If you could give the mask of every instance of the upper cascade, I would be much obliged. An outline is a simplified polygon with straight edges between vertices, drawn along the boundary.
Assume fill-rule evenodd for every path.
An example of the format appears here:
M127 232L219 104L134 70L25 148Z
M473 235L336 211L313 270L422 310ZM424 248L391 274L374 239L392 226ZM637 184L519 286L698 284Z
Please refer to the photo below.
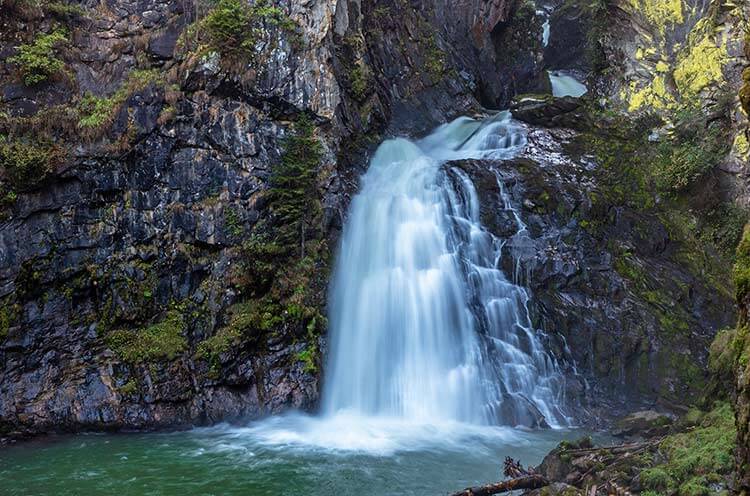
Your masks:
M385 141L377 150L363 179L360 192L352 201L331 288L330 321L330 352L323 398L323 413L331 415L344 410L367 416L389 416L420 422L460 421L469 423L535 426L568 424L570 420L564 413L563 377L531 323L528 311L529 292L498 269L504 244L481 225L477 193L466 172L446 162L465 159L508 159L519 153L527 144L524 130L512 121L507 111L483 121L462 117L440 127L416 143L402 138ZM517 224L517 236L527 236L526 227L506 196L501 175L496 174L504 205Z

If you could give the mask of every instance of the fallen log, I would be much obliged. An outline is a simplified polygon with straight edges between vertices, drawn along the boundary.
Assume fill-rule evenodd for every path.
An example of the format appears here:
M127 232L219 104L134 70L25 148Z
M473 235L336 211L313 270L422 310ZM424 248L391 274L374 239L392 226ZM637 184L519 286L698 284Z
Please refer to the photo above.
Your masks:
M549 485L549 480L537 474L527 475L528 476L519 477L500 482L474 487L468 488L452 494L451 496L489 496L502 493L520 489L530 490L540 488Z

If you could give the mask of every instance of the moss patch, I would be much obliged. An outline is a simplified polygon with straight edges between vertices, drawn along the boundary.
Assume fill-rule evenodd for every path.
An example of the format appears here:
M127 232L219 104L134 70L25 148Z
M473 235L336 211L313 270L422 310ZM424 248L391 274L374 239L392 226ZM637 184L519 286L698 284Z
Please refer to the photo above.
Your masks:
M722 68L729 60L726 46L722 43L715 40L711 34L706 34L696 43L690 49L678 62L673 73L674 79L678 90L683 98L691 98L708 86L722 82L724 78Z
M187 342L183 335L184 321L182 314L177 308L170 309L163 320L147 327L133 331L129 330L116 330L109 333L106 338L107 345L124 361L135 364L153 362L161 360L172 360L186 348Z
M734 425L734 415L729 403L718 403L712 411L706 414L694 429L670 435L660 444L659 451L667 460L663 463L645 470L641 474L641 482L646 489L669 493L690 494L709 494L713 492L711 484L722 481L733 469L733 453L736 433Z

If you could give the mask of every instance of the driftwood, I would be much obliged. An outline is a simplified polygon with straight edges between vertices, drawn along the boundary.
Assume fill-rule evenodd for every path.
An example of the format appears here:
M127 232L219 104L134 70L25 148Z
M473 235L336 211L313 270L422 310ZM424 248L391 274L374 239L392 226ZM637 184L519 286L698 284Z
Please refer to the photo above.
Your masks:
M561 453L587 462L584 470L580 474L576 469L569 474L566 483L577 487L589 496L600 494L616 495L629 494L627 487L620 487L614 478L610 480L610 475L605 469L644 451L657 447L665 439L661 437L643 442L628 443L614 446L571 449L565 449ZM532 468L524 468L519 461L506 456L503 473L507 480L475 487L469 487L450 496L489 496L515 490L530 490L542 488L558 481L550 481ZM604 477L598 479L599 475Z
M520 489L530 490L540 488L549 485L549 481L540 475L536 474L515 478L500 482L486 485L468 488L450 495L452 496L488 496Z
M524 469L520 462L514 460L510 457L506 457L504 464L504 475L511 478L504 481L465 489L450 496L488 496L520 489L530 490L540 488L549 485L549 481L541 475L534 472L533 469Z

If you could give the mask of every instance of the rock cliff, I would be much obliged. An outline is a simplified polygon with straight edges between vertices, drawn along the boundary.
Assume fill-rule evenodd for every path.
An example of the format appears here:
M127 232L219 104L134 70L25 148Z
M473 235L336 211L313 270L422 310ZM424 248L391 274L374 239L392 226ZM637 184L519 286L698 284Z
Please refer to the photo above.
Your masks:
M669 162L678 101L697 101L702 111L725 102L713 90L728 80L727 94L737 95L742 58L736 49L740 14L724 6L694 8L677 0L681 14L664 28L655 21L664 17L651 1L550 3L551 41L545 48L537 5L515 0L344 1L320 0L246 3L224 0L211 7L201 2L108 0L83 2L0 0L0 434L67 430L169 427L257 417L290 408L315 409L325 349L325 303L328 272L347 205L373 148L387 135L420 133L455 116L508 107L516 95L548 89L547 69L566 69L588 79L591 97L586 104L544 100L541 114L517 101L516 116L529 122L530 148L500 170L531 231L524 245L510 247L522 254L537 324L552 336L549 344L570 374L569 400L577 405L583 420L644 405L678 406L697 397L705 378L707 345L718 329L733 323L726 246L733 245L743 222L746 124L735 100L714 120L736 138L701 163L700 179L671 190L672 169L655 178L642 172ZM508 224L486 165L464 164L483 190L485 222L501 237ZM710 82L698 88L688 62L714 47L727 55ZM611 116L606 110L621 109L641 118L644 104L659 111L661 121ZM656 142L665 145L659 155L623 161ZM661 94L660 73L674 79ZM645 52L650 39L658 39L657 53Z

